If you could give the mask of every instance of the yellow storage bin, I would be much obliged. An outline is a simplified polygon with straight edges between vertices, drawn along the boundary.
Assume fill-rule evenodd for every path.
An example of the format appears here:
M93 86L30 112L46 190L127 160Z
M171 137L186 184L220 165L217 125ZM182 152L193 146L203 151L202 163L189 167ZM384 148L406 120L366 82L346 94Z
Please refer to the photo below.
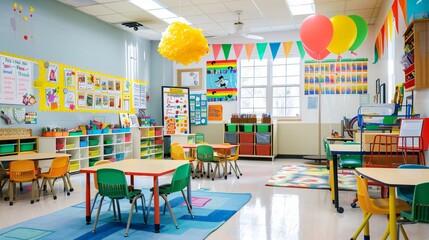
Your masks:
M80 169L80 165L78 161L77 163L70 164L69 168L70 172L74 172L79 170Z
M95 156L99 156L100 154L100 150L91 150L93 151L89 151L89 156L92 156L90 157Z
M149 142L145 140L141 142L141 147L145 147L149 145Z
M75 144L73 143L71 144L66 144L66 149L68 149L75 148Z

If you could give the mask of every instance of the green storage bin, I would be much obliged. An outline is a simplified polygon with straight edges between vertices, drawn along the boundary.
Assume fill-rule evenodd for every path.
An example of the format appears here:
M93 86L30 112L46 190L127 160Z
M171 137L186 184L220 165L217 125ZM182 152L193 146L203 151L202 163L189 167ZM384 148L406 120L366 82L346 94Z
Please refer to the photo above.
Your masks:
M393 124L397 118L397 116L385 116L383 119L383 124Z
M104 142L104 144L112 144L113 143L113 139L105 139Z
M11 144L1 144L0 147L0 153L6 153L15 152L15 148L17 144L15 143Z
M237 132L237 124L226 124L226 132Z
M242 127L243 132L253 132L253 126L255 125L251 124L243 124Z
M89 146L95 146L99 144L99 140L97 139L90 139L89 142Z
M256 126L257 132L266 132L264 133L270 132L270 124L257 124Z
M31 151L35 150L35 142L26 142L24 143L20 143L20 152L29 151Z

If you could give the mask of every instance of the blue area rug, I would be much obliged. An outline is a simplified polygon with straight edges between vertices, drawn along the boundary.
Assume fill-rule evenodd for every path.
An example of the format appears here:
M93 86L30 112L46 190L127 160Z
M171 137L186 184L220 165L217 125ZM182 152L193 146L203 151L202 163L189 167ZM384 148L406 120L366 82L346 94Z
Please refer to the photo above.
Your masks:
M139 212L133 212L132 222L130 227L128 239L204 239L212 232L218 228L232 216L251 199L251 194L247 193L224 193L205 191L192 191L193 213L195 218L191 219L183 199L180 193L173 194L168 197L179 226L177 230L167 208L165 216L163 214L164 201L160 197L161 225L161 233L154 233L153 216L153 203L147 224L144 226L140 199L138 203ZM83 203L37 218L9 227L0 230L0 239L29 239L33 240L38 239L123 239L128 218L130 203L126 200L120 200L122 218L122 222L113 219L113 211L108 211L109 200L104 199L97 228L95 233L90 233L94 224L86 225L85 218L85 204ZM150 194L149 191L143 190L148 203ZM97 209L94 209L92 220L94 222Z

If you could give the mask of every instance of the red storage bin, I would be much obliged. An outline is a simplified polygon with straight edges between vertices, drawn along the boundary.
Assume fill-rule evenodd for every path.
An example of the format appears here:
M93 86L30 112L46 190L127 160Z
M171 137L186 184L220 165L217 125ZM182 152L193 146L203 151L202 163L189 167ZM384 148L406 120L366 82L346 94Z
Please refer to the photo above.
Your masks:
M271 154L271 145L269 144L256 144L256 155L265 155L270 156Z
M155 136L159 136L163 135L162 130L164 129L160 128L155 128Z
M244 143L240 143L239 154L244 155L253 155L254 153L254 144Z
M253 132L251 133L239 133L240 143L254 143L254 134Z

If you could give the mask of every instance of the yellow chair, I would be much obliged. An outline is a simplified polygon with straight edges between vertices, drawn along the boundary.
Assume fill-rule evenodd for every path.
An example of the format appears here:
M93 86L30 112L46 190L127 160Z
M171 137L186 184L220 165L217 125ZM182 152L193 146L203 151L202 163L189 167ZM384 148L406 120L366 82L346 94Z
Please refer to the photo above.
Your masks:
M231 168L234 171L237 178L238 180L240 175L241 177L242 175L242 173L237 163L237 161L239 158L239 145L238 145L235 150L235 154L231 156L227 157L227 160L230 165L230 169L229 174L231 174ZM233 164L234 162L234 166Z
M364 238L369 240L369 220L373 214L378 214L389 215L389 199L384 198L380 198L374 199L369 196L368 189L368 180L362 177L357 173L355 173L356 178L357 182L357 189L358 199L360 206L364 215L364 218L361 224L351 239L351 240L355 240L359 235L361 231L365 228L365 234ZM396 209L396 214L400 214L401 211L408 211L412 208L404 201L400 199L395 199ZM387 222L387 227L382 239L386 239L390 233L388 221ZM405 238L408 239L405 232L401 225L401 230Z
M194 168L193 163L195 160L195 158L193 156L187 157L183 148L179 143L172 143L170 148L171 158L174 160L187 160L190 162L192 169Z
M69 187L66 178L67 172L68 174L69 162L69 158L67 157L58 157L53 160L51 164L50 168L48 172L41 173L40 176L42 179L42 186L45 186L47 182L48 183L50 188L53 195L54 200L57 199L56 193L54 188L54 184L53 180L57 179L58 178L62 178L67 195L70 195Z
M37 178L35 171L35 166L34 161L26 160L22 160L18 161L14 161L10 163L9 180L9 197L4 200L8 200L11 207L13 204L14 196L14 192L16 187L16 183L32 182L32 196L31 205L35 201L39 201L38 183Z
M97 192L94 199L91 209L91 214L92 214L95 204L99 195L98 188L98 184L97 173L95 173L93 174L94 178L94 186L97 191ZM96 166L104 164L111 163L109 160L100 160L96 162L95 161L94 166ZM115 217L116 219L116 215L115 213Z

